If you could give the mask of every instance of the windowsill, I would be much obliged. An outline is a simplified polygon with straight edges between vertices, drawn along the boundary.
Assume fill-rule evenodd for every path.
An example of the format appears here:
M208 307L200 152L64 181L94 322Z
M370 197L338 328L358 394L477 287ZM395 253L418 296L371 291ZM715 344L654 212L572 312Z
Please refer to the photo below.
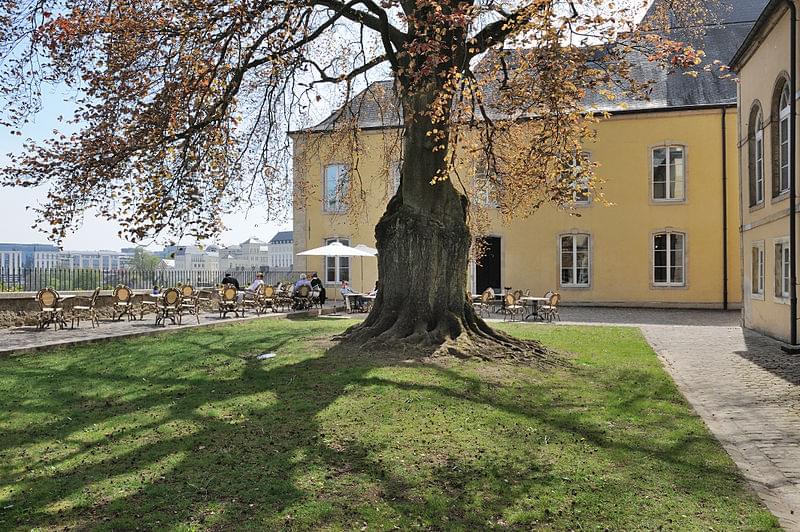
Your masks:
M765 299L765 297L763 293L751 293L750 295L751 299L760 301L764 301Z
M687 202L685 198L683 199L656 199L651 197L651 204L658 205L667 205L684 204Z
M580 202L574 202L573 205L574 207L583 208L587 208L591 206L592 202L590 201L582 201Z
M776 303L785 305L789 305L789 298L787 297L774 297L773 300Z
M762 201L753 205L749 207L749 212L755 212L764 208L765 207L765 203L762 199Z
M561 289L570 290L589 290L592 288L591 285L568 284L567 284L565 285L559 285L560 290Z
M790 191L786 190L780 193L776 196L771 197L771 204L776 204L788 199L789 192Z
M680 284L667 284L651 283L650 288L659 290L664 289L686 289L687 287L686 283Z

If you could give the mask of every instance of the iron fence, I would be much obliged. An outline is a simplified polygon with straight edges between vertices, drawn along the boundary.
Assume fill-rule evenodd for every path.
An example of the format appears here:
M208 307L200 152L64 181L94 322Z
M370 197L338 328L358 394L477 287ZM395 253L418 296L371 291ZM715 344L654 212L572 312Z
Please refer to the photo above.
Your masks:
M196 287L207 287L214 286L220 282L226 273L230 273L240 284L243 288L252 283L259 270L179 270L167 269L145 270L69 269L61 268L25 268L16 270L0 269L0 292L29 291L37 291L48 286L60 291L91 290L97 287L108 290L122 284L134 289L149 289L156 285L160 287L176 286L178 283L191 284ZM304 272L294 271L263 271L265 283L274 285L282 281L294 281Z

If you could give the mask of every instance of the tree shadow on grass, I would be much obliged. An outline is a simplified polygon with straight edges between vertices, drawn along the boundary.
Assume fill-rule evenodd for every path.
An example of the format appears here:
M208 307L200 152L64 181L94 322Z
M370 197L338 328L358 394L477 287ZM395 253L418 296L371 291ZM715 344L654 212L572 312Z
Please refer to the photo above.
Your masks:
M612 435L594 419L584 418L573 403L554 404L552 389L524 400L498 393L482 380L451 368L394 357L365 356L336 350L292 362L255 360L255 352L279 350L296 340L297 332L271 333L268 338L232 338L228 331L208 331L189 340L179 353L145 359L150 371L146 381L139 383L134 366L115 367L113 358L77 361L59 372L46 368L7 368L8 372L44 398L43 404L13 403L12 413L45 415L46 422L4 433L0 448L2 487L14 489L1 503L0 527L157 528L194 525L205 528L284 527L307 528L331 524L354 528L371 519L397 526L483 528L500 522L500 514L535 492L566 489L566 499L577 499L553 465L538 459L536 446L530 446L531 460L521 462L505 456L465 457L475 449L437 456L421 479L406 471L398 458L386 453L389 440L362 436L382 423L374 419L371 427L358 426L348 438L346 417L341 421L345 429L334 431L319 419L321 413L354 391L373 387L429 396L454 404L479 405L545 426L552 432L606 450L611 460L636 461L665 468L672 484L688 493L707 491L695 482L700 477L731 481L731 471L693 458L691 437L666 444L648 442L633 434ZM426 372L434 377L422 383L375 376L373 371L393 368ZM193 376L171 376L170 367L184 363L193 356L198 357ZM525 519L547 521L557 518L564 500L545 513L539 506ZM627 494L625 482L605 481L606 494ZM100 386L120 389L118 396L92 397L91 389ZM37 461L21 464L29 449ZM669 419L677 426L685 420Z

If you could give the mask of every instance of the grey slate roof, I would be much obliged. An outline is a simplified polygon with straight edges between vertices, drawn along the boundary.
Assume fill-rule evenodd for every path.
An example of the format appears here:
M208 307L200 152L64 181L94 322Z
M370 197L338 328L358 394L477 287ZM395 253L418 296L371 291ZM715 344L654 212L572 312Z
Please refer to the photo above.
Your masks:
M281 231L276 233L273 237L269 242L270 244L279 243L289 242L293 242L293 231Z
M785 7L783 0L770 0L766 5L748 34L731 60L730 65L735 72L742 66L742 62L750 48L755 44L759 37L769 24L771 18L780 8Z
M394 92L392 80L384 80L371 83L368 87L357 94L343 107L333 113L327 118L315 126L311 127L307 131L325 131L331 129L335 124L352 120L357 114L359 128L364 129L397 126L402 125L402 111Z
M697 2L704 2L713 9L714 20L707 23L714 23L729 24L745 22L754 23L766 6L768 0L712 0L710 4L708 0L694 0ZM643 18L643 22L646 22L654 16L654 14L661 5L672 0L655 0L651 5ZM680 21L676 20L672 15L670 22L670 27L676 27L680 25Z
M732 78L722 78L716 69L705 73L699 65L697 77L693 77L680 72L669 73L658 64L648 61L644 55L637 54L629 57L632 67L632 74L639 80L650 80L654 81L647 94L635 96L618 91L616 100L611 101L597 94L591 94L585 100L586 109L607 112L629 112L705 106L716 106L736 104L736 85ZM717 0L722 6L714 21L702 31L673 28L664 33L672 40L690 43L705 52L704 64L710 64L717 60L725 64L732 58L769 0ZM318 132L329 130L336 122L351 120L357 116L359 128L366 129L397 126L402 125L402 111L393 91L393 81L387 80L373 83L355 96L342 108L336 111L319 124L306 131ZM668 0L656 0L650 8L644 19L651 17L658 3Z

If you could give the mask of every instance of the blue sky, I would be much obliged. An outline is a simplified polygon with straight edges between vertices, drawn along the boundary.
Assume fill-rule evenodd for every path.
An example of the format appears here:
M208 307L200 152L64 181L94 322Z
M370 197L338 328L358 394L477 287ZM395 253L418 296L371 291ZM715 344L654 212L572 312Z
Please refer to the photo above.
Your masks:
M35 189L15 187L0 188L0 242L47 243L47 235L31 227L35 221L35 213L26 207L38 205L46 196L46 188ZM72 106L63 100L63 96L53 92L46 96L43 103L44 108L30 125L21 129L23 136L10 135L10 130L0 127L0 167L8 161L7 153L20 153L26 138L39 141L51 135L54 128L63 128L64 124L55 119L60 115L69 116ZM96 249L117 249L134 245L117 237L119 226L88 213L81 226L64 240L63 248L73 250ZM267 241L279 230L289 230L293 227L290 219L266 223L256 208L247 215L230 216L225 219L225 224L229 229L221 234L219 241L224 244L238 243L254 236ZM148 247L157 248L161 247L154 244Z

